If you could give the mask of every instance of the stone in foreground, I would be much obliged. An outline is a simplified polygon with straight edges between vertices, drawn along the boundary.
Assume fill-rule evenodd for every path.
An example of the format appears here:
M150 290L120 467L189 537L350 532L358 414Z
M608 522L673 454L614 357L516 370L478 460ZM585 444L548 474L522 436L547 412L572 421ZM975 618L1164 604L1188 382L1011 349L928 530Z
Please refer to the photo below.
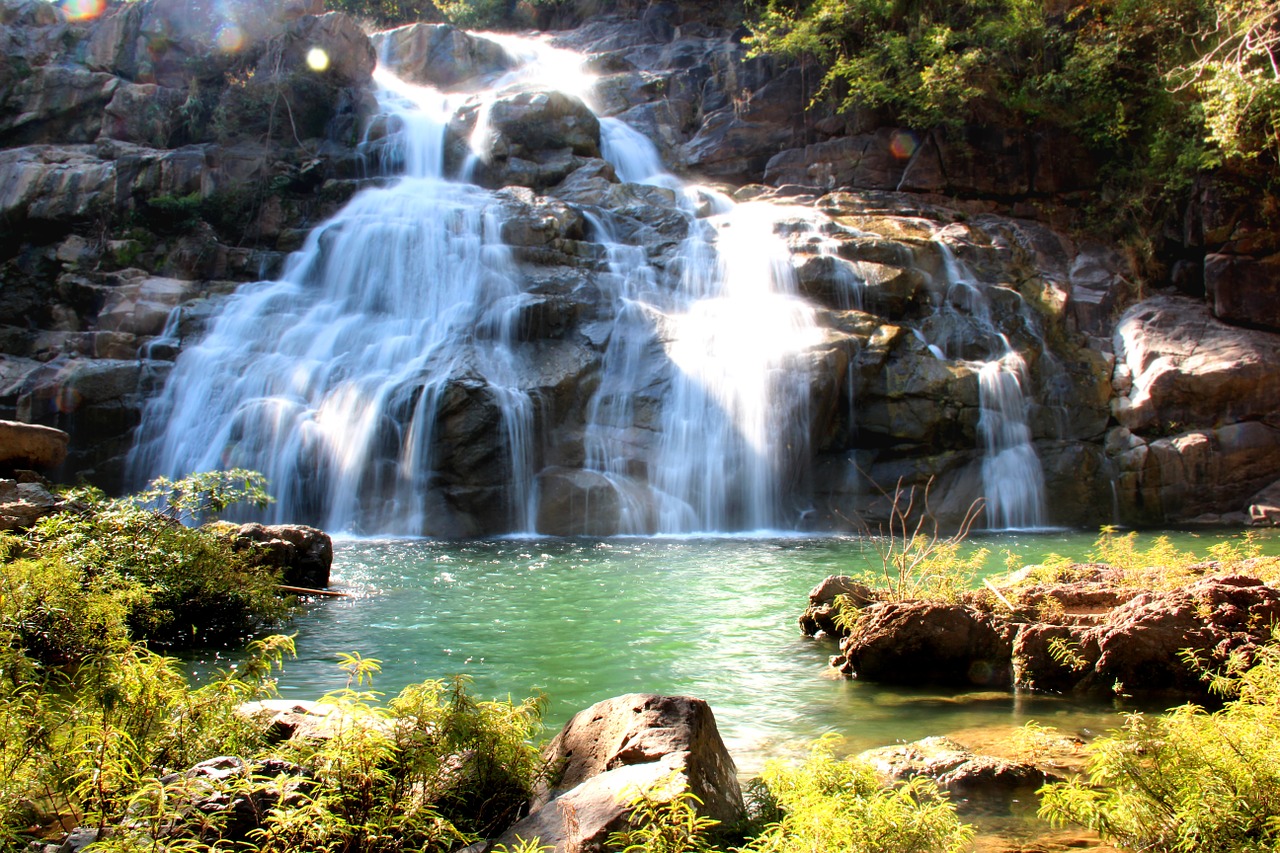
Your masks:
M685 786L702 801L700 812L728 824L744 816L744 807L733 761L719 735L710 706L698 698L629 694L600 702L576 715L547 748L546 755L557 774L553 785L534 800L530 815L510 828L496 841L511 848L520 840L538 838L541 844L554 847L557 853L583 853L602 850L609 834L625 827L630 801L638 791L646 791L657 799L669 799Z

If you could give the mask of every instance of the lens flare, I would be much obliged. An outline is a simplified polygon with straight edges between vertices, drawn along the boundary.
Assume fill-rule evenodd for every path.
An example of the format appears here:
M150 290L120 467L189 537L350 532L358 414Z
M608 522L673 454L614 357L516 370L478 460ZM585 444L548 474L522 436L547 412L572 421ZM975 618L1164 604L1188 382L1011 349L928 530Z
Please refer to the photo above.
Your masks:
M308 52L306 56L306 60L308 67L314 71L321 72L325 71L329 65L329 57L326 51L318 47L313 47Z
M217 34L216 41L218 49L225 53L234 53L239 51L243 47L244 41L244 36L242 31L238 27L229 24L222 27Z
M896 159L908 159L914 154L919 146L919 141L915 134L908 130L898 130L893 133L890 144L890 152Z
M75 21L92 19L98 17L104 10L106 0L65 0L61 5L69 20Z

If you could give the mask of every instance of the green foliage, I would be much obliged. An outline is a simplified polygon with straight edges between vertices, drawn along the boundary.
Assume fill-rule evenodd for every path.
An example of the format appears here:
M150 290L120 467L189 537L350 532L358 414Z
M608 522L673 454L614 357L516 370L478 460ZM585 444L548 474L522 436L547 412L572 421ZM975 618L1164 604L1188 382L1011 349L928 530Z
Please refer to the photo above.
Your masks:
M821 65L824 77L819 96L843 110L874 110L882 120L921 129L938 128L953 132L966 124L997 124L1042 132L1062 131L1084 142L1097 158L1102 182L1119 193L1098 212L1100 221L1136 220L1150 229L1166 205L1187 191L1198 172L1226 163L1264 160L1274 180L1280 145L1280 31L1275 4L1266 0L1110 0L1104 3L1055 4L1036 0L980 0L963 3L921 0L763 0L750 24L754 48Z
M807 760L799 765L774 759L766 764L761 776L749 786L759 828L733 853L811 853L815 851L842 851L846 853L957 853L968 848L974 829L958 820L954 808L931 780L919 777L896 787L883 787L872 767L852 759L838 759L834 752L835 735L816 741ZM673 778L660 781L652 790L631 794L629 827L610 836L608 846L623 853L712 853L721 849L712 845L708 835L719 823L698 813L699 799L687 790L672 790Z
M633 792L629 802L630 811L628 827L609 836L608 846L626 853L703 853L711 849L707 837L707 831L719 825L718 821L700 814L697 809L703 802L689 790L670 790L675 784L675 778L669 778L650 789Z
M837 850L859 853L954 853L967 848L974 830L957 819L954 809L931 781L920 777L894 788L882 788L873 770L865 764L835 758L830 737L816 742L807 761L798 766L778 761L768 762L761 778L780 816L744 849L761 853L801 853L818 850Z
M441 14L432 0L328 0L327 9L334 11L342 11L357 17L366 19L380 27L401 25L421 21L435 22L441 20Z
M184 525L241 501L261 505L267 500L260 475L242 471L202 473L176 482L160 479L138 496L111 500L92 488L74 489L65 496L72 508L38 521L25 540L32 559L10 562L3 567L5 588L13 591L0 610L0 619L23 637L23 643L45 664L59 665L107 648L120 638L110 627L122 621L134 639L170 646L242 641L248 633L286 614L287 608L277 594L278 573L251 564L246 555L234 552L228 539L211 530Z
M531 740L540 730L542 702L478 702L467 693L465 680L427 681L407 688L384 707L377 702L378 694L358 688L376 671L378 662L349 655L342 664L353 678L348 687L322 700L332 706L333 731L326 740L287 742L285 756L307 769L307 779L317 782L313 794L297 797L272 813L253 841L260 851L323 849L374 851L416 850L443 851L494 835L511 824L543 774L543 763Z
M274 637L250 645L248 662L240 674L226 673L202 688L190 689L175 662L134 644L87 660L72 677L35 681L13 678L0 684L0 839L15 842L30 827L52 825L66 830L80 824L101 827L135 821L145 812L171 825L178 817L159 777L214 755L257 750L263 746L261 731L233 712L240 703L272 692L271 672L293 648L290 638Z
M877 590L881 600L898 601L918 599L953 601L972 585L972 579L984 565L989 552L985 549L978 549L962 557L962 547L981 507L980 501L974 503L965 514L955 533L947 537L941 536L939 524L929 505L930 480L923 488L905 487L899 480L893 493L881 492L889 502L888 519L869 539L881 563L880 570L865 573L860 579ZM856 621L857 611L852 601L838 600L841 612L837 618L846 622Z
M1075 822L1092 828L1108 839L1130 849L1218 853L1280 850L1280 770L1274 758L1280 746L1280 647L1273 643L1259 650L1252 666L1224 674L1237 698L1215 714L1189 704L1162 716L1131 715L1122 730L1091 744L1087 779L1051 785L1044 788L1041 815L1056 824Z
M505 21L510 12L510 4L505 0L438 0L437 6L447 21L460 27L470 29L484 29L496 27Z

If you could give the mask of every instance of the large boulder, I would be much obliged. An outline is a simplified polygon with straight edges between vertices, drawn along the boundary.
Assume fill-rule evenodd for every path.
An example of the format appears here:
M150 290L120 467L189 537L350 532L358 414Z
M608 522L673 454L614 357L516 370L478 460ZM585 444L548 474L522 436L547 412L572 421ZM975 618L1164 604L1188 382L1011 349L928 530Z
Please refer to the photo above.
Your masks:
M841 643L841 656L833 661L843 673L864 680L888 683L923 684L976 685L1005 688L1011 684L1011 651L1013 631L1006 623L964 605L922 601L874 602L863 609L849 636Z
M232 539L233 549L248 553L256 564L282 570L282 582L287 585L320 589L328 587L333 556L332 539L320 530L302 525L266 525L251 523L239 527Z
M1201 301L1161 295L1142 302L1127 310L1117 325L1115 337L1117 399L1113 412L1120 424L1133 432L1144 434L1166 432L1171 426L1196 427L1254 420L1280 426L1274 403L1280 392L1280 373L1273 368L1280 362L1280 335L1232 326L1218 320Z
M700 812L724 823L733 823L746 815L734 764L719 735L710 707L699 699L648 694L629 694L600 702L575 716L546 749L545 756L557 771L549 787L533 802L530 815L507 830L497 841L512 847L518 838L536 839L562 853L603 850L608 834L625 827L632 799L642 791L659 800L669 798L686 787L701 800Z
M33 424L11 421L0 421L0 471L12 471L16 469L30 469L50 470L58 467L66 459L69 435L60 429Z

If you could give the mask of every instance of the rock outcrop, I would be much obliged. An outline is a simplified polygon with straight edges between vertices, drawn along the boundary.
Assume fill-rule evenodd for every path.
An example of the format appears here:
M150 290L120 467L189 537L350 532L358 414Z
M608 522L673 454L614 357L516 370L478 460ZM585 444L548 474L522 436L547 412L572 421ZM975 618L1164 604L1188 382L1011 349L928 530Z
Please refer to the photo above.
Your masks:
M856 622L841 644L841 654L831 662L844 674L871 681L906 684L978 685L996 687L1008 687L1011 677L1011 654L1014 631L1007 623L963 605L951 605L920 601L873 603L862 609Z
M240 526L232 537L233 550L248 554L254 564L282 571L281 581L284 585L321 589L328 587L333 556L332 539L323 531L303 525L266 525L251 523Z
M871 681L902 684L977 685L1060 693L1187 697L1210 701L1206 673L1222 671L1235 655L1246 661L1271 637L1271 627L1280 615L1280 590L1246 575L1209 574L1172 589L1143 589L1122 571L1103 565L1076 565L1066 573L1070 579L1028 584L1025 575L1006 578L998 613L985 590L965 595L970 604L945 604L923 601L875 602L862 606L832 665L847 675ZM1196 566L1196 573L1219 571L1218 563ZM831 578L815 589L815 593L841 579ZM1160 569L1151 569L1151 581L1160 580Z
M518 838L537 839L561 853L602 850L608 834L624 827L632 799L643 791L660 800L687 788L701 800L700 812L727 824L743 818L745 812L733 762L719 736L710 707L696 698L630 694L601 702L577 714L546 749L545 756L557 773L548 790L532 804L529 816L509 828L496 842L511 846Z

